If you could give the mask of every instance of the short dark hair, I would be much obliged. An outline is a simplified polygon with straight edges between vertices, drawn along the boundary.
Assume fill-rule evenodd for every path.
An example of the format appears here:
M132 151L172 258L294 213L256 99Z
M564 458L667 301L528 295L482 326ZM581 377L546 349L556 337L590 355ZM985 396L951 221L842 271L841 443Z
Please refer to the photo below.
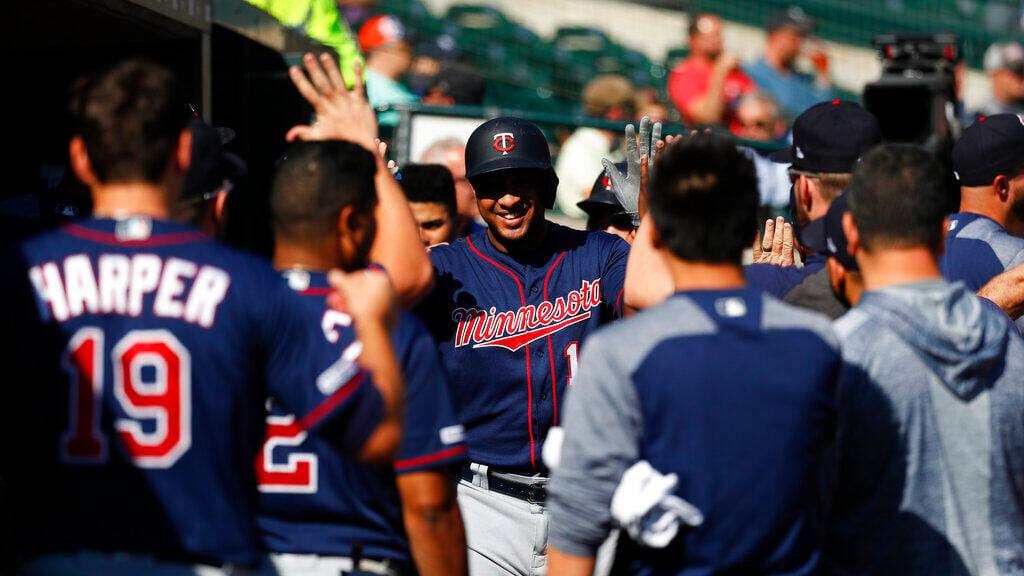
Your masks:
M336 228L342 208L352 205L360 212L369 213L376 206L377 198L374 178L377 168L374 154L357 144L339 140L299 141L289 144L284 157L278 162L271 189L271 214L275 235L296 242L315 242L330 234Z
M943 219L947 214L946 182L943 169L934 155L916 144L889 143L877 146L867 153L854 168L848 192L850 209L859 232L860 241L866 251L889 248L900 249L925 247L937 252L941 249Z
M180 84L172 71L161 64L139 57L121 61L97 74L80 78L73 83L70 110L76 133L84 140L92 167L98 179L104 183L140 181L156 183L162 179L181 132L185 129L189 117L186 99Z
M445 206L450 217L454 217L456 213L456 204L454 178L446 166L436 164L408 164L400 169L401 176L400 185L408 201L413 202L438 203Z
M751 245L755 234L759 199L756 173L752 161L737 148L737 143L730 137L709 132L686 137L669 147L657 158L650 185L649 204L655 227L666 247L680 259L693 262L720 263L741 263L744 250Z

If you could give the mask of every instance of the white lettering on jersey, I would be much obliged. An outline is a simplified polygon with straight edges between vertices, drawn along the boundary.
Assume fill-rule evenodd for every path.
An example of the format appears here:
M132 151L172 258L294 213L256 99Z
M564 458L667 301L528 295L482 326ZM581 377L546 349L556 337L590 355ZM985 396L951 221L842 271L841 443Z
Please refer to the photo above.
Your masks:
M207 328L213 327L218 308L226 296L232 279L226 271L209 265L201 266L189 260L172 257L165 263L159 256L151 254L137 254L133 256L118 254L101 254L95 264L85 253L67 256L63 262L63 273L56 262L48 262L32 267L29 271L29 278L40 300L49 307L54 320L60 322L86 314L111 314L139 316L143 313L145 297L154 293L152 314L159 317L178 319ZM187 288L186 280L193 278L191 288Z
M161 317L178 318L183 316L184 302L174 299L185 292L185 285L181 279L195 277L197 267L195 263L177 258L171 258L165 263L159 287L153 305L154 314Z
M105 313L111 313L123 315L127 313L127 297L130 274L130 261L127 255L113 254L102 254L98 259L100 298L101 310Z
M590 282L584 279L580 289L570 292L564 297L560 296L551 301L544 301L537 305L522 306L518 310L498 312L495 307L485 310L474 308L457 308L452 313L452 320L458 324L455 345L459 347L472 343L474 347L503 347L513 352L533 341L554 333L566 327L591 318L591 309L601 304L601 279Z
M230 274L220 269L209 266L203 266L198 272L185 306L184 321L192 323L196 323L205 328L209 328L213 326L217 309L226 296L231 281Z
M71 316L79 316L85 311L96 313L99 307L99 297L96 280L93 273L92 263L87 256L82 254L70 256L64 260L64 271L66 283L66 292L69 312Z

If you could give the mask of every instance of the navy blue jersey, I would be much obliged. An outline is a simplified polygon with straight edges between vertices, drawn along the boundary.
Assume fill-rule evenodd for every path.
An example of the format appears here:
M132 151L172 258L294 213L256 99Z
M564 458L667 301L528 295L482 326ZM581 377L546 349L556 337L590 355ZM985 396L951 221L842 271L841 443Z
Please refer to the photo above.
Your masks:
M395 474L437 469L464 461L466 449L462 442L463 430L454 417L447 383L434 342L422 323L410 313L402 313L392 339L405 377L406 403L402 442L393 468L356 463L323 438L307 435L293 426L294 416L275 404L268 419L267 440L257 464L260 494L260 527L265 548L273 552L343 556L352 556L354 545L360 545L363 556L407 562L411 560L403 524L401 504L395 481ZM310 331L333 342L338 329L350 325L351 317L326 307L323 297L331 291L324 272L293 270L284 273L291 288L306 296L303 302L312 313L321 315L322 321L310 326Z
M1024 262L1024 239L1012 235L992 219L978 214L963 212L950 216L949 227L945 242L945 249L940 258L940 267L943 274L949 281L963 281L971 291L976 292L995 276L1012 267Z
M824 268L825 257L817 253L811 253L805 260L802 267L792 266L783 267L774 264L762 263L747 264L744 268L745 277L749 285L777 298L782 299L794 288L800 284L810 276Z
M24 378L8 386L20 399L12 407L34 409L16 421L23 437L13 447L26 461L5 461L5 480L10 480L12 499L25 508L22 528L29 554L83 549L136 551L187 561L251 563L259 560L254 462L263 440L266 398L271 397L297 415L294 425L305 433L319 433L350 449L360 448L382 418L382 398L359 364L338 356L337 348L305 328L318 320L265 261L217 243L188 227L137 216L124 220L88 219L29 239L18 248L20 279L29 281L35 302L16 302L33 310L21 316L34 324L6 328L32 342L17 349L25 353ZM338 342L352 343L354 331L339 326Z
M679 481L672 493L696 506L705 518L703 525L682 529L665 549L645 548L621 534L613 574L816 574L819 558L821 479L826 452L835 438L837 426L836 401L841 365L837 340L825 317L786 305L754 289L681 291L658 305L597 332L584 347L579 382L568 398L562 459L548 487L551 510L551 545L571 555L592 556L611 529L610 502L625 470L642 459L662 474L676 474Z
M548 222L546 243L529 260L518 260L495 249L484 230L430 252L436 275L435 289L417 309L437 340L450 382L457 418L465 425L470 460L507 470L542 471L541 446L549 428L557 422L558 402L577 369L577 356L582 340L603 323L619 315L629 247L621 238L602 232L582 232Z

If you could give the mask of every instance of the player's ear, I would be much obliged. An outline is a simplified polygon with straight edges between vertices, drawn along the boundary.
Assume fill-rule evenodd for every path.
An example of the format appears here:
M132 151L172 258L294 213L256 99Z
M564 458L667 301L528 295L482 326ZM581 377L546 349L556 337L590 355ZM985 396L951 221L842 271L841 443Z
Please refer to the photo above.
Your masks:
M174 158L179 170L183 173L187 171L191 164L192 144L192 134L191 129L185 128L179 135Z
M80 181L91 188L99 183L90 161L84 140L79 136L75 135L70 141L69 146L69 162L72 170Z
M842 227L847 240L848 249L848 253L855 258L861 249L859 238L859 231L856 226L851 212L844 212L842 219Z

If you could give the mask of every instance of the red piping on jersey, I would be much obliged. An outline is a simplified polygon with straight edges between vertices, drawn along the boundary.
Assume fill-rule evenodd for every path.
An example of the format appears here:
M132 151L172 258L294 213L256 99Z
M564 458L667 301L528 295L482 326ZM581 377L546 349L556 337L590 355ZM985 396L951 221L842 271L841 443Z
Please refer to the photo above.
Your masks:
M365 370L361 369L354 375L329 397L321 403L308 414L299 421L298 425L301 430L308 430L329 414L342 403L357 389L361 386L366 379L367 373Z
M329 287L311 287L297 292L301 295L316 296L326 296L331 294L334 290Z
M557 426L557 419L558 415L557 408L556 377L552 340L550 333L547 338L549 349L549 358L551 365L551 384L552 390L553 412L554 416L553 421L553 426ZM548 282L553 271L565 255L565 251L563 251L552 265L545 277L543 292L543 297L546 302L548 296Z
M529 344L526 344L525 351L527 378L528 400L528 430L530 439L531 455L531 467L536 471L535 448L535 441L532 428L532 387ZM523 286L518 277L512 272L491 259L482 254L473 244L468 236L466 239L467 243L474 253L483 259L511 276L515 281L519 290L522 306L526 306Z
M399 471L413 467L429 464L452 457L465 454L468 449L464 446L457 446L442 451L427 455L398 461L394 462L394 470Z
M164 246L206 240L206 236L198 231L188 231L155 235L143 240L119 240L115 234L91 229L77 224L69 223L64 226L64 231L74 236L101 244L135 247L154 246Z
M624 287L623 287L616 298L616 312L617 316L621 318L623 316L622 305L622 300L624 292Z

